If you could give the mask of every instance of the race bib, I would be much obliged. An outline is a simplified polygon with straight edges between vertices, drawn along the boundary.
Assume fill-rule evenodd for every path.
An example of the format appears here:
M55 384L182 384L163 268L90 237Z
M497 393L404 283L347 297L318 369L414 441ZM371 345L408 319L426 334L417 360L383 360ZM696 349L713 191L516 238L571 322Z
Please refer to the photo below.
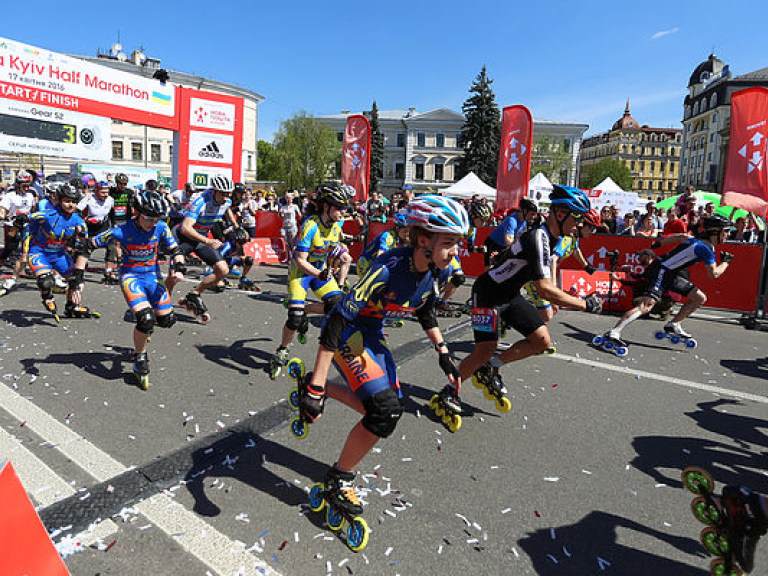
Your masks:
M115 216L120 217L121 217L125 216L127 211L126 206L115 206L114 208Z
M482 332L495 333L497 332L498 324L498 311L494 308L484 308L476 307L472 309L471 318L472 326L473 330Z

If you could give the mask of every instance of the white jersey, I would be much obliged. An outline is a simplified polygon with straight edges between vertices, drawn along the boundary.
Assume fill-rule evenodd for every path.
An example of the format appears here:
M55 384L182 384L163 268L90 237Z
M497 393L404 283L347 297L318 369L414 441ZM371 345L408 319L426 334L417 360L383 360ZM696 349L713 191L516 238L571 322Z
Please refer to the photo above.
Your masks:
M197 194L196 192L188 195L185 189L174 190L170 195L171 200L170 217L174 219L183 218L191 203Z
M33 210L37 202L37 198L32 192L28 192L22 195L15 191L5 193L0 201L0 208L7 210L7 217L10 218L18 214L30 214Z
M88 194L78 203L77 207L83 215L84 220L90 224L96 224L104 222L108 217L114 205L114 200L111 196L107 196L103 202L98 199L95 194Z

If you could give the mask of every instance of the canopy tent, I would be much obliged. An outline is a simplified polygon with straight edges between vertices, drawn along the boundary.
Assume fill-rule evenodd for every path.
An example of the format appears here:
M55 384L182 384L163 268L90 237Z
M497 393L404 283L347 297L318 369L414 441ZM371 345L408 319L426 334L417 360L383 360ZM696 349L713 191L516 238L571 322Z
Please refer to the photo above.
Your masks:
M491 200L495 201L496 197L496 189L485 184L475 173L471 172L460 180L447 188L442 189L443 194L453 198L468 199L475 195L481 198L485 197Z
M611 177L606 177L604 180L594 187L595 190L600 190L604 192L625 192Z
M722 196L717 193L698 190L693 195L696 199L696 208L703 206L710 202L716 206L715 213L735 221L738 217L747 217L750 213L743 209L739 209L729 206L720 206ZM656 207L667 210L675 206L682 194L667 198L660 202L656 203ZM764 224L762 220L759 216L755 216L756 223L760 229L764 229Z
M553 185L542 172L538 172L529 182L529 191L528 195L538 201L544 202L549 201L549 196L553 189Z

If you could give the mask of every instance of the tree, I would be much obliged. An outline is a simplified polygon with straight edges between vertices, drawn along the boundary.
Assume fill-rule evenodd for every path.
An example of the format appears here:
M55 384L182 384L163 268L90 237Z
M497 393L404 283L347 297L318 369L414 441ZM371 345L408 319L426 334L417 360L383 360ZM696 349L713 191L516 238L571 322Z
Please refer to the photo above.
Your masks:
M607 177L611 178L624 190L632 190L632 176L629 167L622 161L606 158L592 165L587 166L582 169L580 180L580 184L582 188L591 189Z
M370 192L377 191L379 182L383 177L384 159L384 137L380 129L377 102L373 101L372 107L371 111L365 113L370 122L371 128L371 145L370 168Z
M339 178L342 146L331 129L318 123L315 118L302 111L282 123L274 138L275 160L277 179L285 182L288 188L301 189L310 189L324 181Z
M532 145L531 164L531 176L541 172L553 183L560 184L568 184L567 179L567 174L571 166L572 158L571 153L565 149L564 142L560 139L547 134L534 137ZM566 178L562 178L563 173L566 173Z
M491 85L493 81L487 77L485 65L469 90L472 95L462 104L462 111L465 116L465 122L460 135L460 144L464 151L458 166L459 172L458 177L462 177L470 172L474 172L477 176L487 184L495 187L496 182L501 126L500 114Z
M278 171L276 151L270 142L259 140L257 143L257 178L262 181L277 181L281 179Z

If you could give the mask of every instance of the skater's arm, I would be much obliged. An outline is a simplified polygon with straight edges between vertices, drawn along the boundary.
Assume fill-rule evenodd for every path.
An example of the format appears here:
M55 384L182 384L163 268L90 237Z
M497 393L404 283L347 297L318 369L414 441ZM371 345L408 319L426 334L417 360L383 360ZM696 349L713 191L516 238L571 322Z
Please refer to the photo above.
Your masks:
M303 274L307 276L318 277L322 274L322 270L317 268L308 261L308 252L294 252L295 260L298 267Z
M325 389L328 374L334 355L334 351L326 349L322 344L319 344L311 380L309 385L318 390Z
M713 279L718 279L727 269L729 265L728 262L722 262L718 264L709 264L705 266L708 276Z
M559 305L580 310L586 310L586 304L585 300L570 295L557 287L553 282L551 278L543 278L534 282L537 292L541 298L552 302Z
M182 234L188 238L204 244L210 244L214 242L221 244L219 241L207 237L198 232L193 228L196 221L194 217L186 216L182 222L181 229Z
M651 246L654 247L658 247L677 242L682 242L691 238L690 234L684 233L679 233L669 236L660 238L654 241Z

